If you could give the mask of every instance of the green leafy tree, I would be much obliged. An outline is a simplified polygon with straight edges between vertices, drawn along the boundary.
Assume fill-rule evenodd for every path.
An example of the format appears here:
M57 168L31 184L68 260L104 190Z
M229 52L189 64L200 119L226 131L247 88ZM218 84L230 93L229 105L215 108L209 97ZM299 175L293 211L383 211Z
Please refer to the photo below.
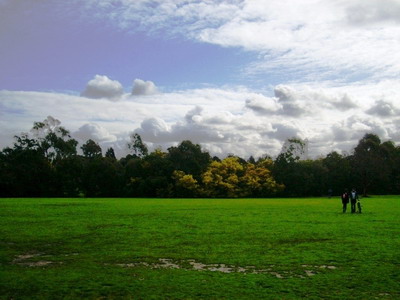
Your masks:
M201 175L207 168L211 160L211 158L208 152L203 152L200 145L194 144L190 141L187 140L182 142L176 147L171 147L168 149L168 153L167 157L171 162L176 170L179 170L191 175L198 180L201 176Z
M112 159L116 159L116 156L113 148L111 147L109 148L108 148L105 154L105 157Z
M362 192L365 197L369 190L376 182L380 182L383 176L388 172L382 156L381 149L381 143L380 139L377 135L369 133L364 136L359 142L357 146L355 147L353 156L352 157L352 175L354 179L358 186L362 187Z
M84 165L82 181L82 191L86 197L117 197L122 196L123 188L123 167L116 161L111 159L99 157L95 157L92 159L87 159Z
M86 158L90 158L101 157L102 155L102 150L98 143L97 143L91 139L89 139L81 148L83 152L83 154Z
M135 133L130 135L130 142L128 143L128 147L134 154L135 155L139 157L144 157L148 155L148 149L146 145L142 140L141 136L139 134Z
M0 195L10 197L42 197L51 196L54 189L54 174L53 169L49 161L39 149L38 143L24 134L16 137L16 141L13 148L7 148L2 151L0 157Z
M349 158L342 155L335 151L330 153L324 158L322 160L323 165L327 170L326 184L326 188L332 189L334 195L338 195L342 193L346 189L351 189L351 169L350 162Z
M281 152L277 157L274 162L273 170L273 176L276 180L276 181L285 186L284 193L283 191L282 195L287 196L296 196L303 187L301 187L301 180L304 173L300 171L302 166L299 162L307 157L307 142L297 138L291 138L286 141L283 146Z
M378 182L374 192L381 194L388 193L392 194L396 194L400 192L400 147L396 147L393 141L385 141L380 146L380 153L384 167L385 168L381 169L382 174L380 177L380 182Z
M69 157L59 160L54 163L54 167L55 175L57 183L57 192L52 196L63 197L78 197L83 195L83 179L84 175L83 173L86 162L85 158L77 155Z
M52 161L58 159L62 159L77 154L76 147L78 143L75 139L72 138L68 130L59 125L62 123L58 120L50 116L42 122L35 122L31 132L38 143L40 149L47 158Z
M173 183L172 174L174 170L173 166L170 161L166 158L167 154L158 149L157 149L142 159L136 158L130 160L126 166L126 173L128 177L128 194L131 196L156 197L168 197L172 195Z

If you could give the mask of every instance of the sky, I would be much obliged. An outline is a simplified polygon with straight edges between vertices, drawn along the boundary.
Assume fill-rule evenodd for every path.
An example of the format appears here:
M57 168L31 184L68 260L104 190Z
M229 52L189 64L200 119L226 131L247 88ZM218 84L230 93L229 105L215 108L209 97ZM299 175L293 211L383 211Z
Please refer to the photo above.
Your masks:
M151 150L159 147L164 151L186 139L198 143L211 154L223 157L233 154L246 158L278 155L286 139L295 138L307 140L310 158L322 157L333 151L348 155L366 133L375 133L383 140L400 141L400 0L202 0L0 0L0 149L13 144L13 136L30 131L34 122L55 118L82 144L90 138L99 143L104 151L111 146L120 158L128 153L127 143L132 133L139 133Z

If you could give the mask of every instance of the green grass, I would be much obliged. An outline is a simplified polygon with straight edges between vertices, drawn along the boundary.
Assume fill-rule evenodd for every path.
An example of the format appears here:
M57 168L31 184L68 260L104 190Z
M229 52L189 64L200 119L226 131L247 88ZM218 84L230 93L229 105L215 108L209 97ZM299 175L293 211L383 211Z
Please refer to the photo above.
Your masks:
M191 299L195 298L214 299L400 299L400 197L394 196L363 198L364 214L341 214L340 198L271 199L0 199L0 299L130 299ZM204 266L202 270L197 270L190 264L192 260ZM180 268L169 267L159 259L166 259ZM222 263L229 272L221 272ZM212 264L217 270L212 271Z

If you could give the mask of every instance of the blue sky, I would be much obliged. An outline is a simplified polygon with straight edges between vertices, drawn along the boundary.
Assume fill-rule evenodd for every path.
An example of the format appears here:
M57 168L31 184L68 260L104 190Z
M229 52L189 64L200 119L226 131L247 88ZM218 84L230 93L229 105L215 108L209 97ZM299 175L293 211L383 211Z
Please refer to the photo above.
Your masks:
M286 138L297 137L309 140L310 156L324 155L332 151L349 152L366 132L376 133L384 140L400 141L400 81L400 0L354 0L350 1L312 0L289 1L233 0L228 1L164 0L132 0L42 1L0 0L0 148L11 145L13 135L30 129L34 121L41 121L50 116L58 119L82 143L90 137L100 143L104 149L112 145L121 156L127 153L126 143L131 133L138 131L151 148L160 147L165 150L186 138L198 143L213 154L221 156L233 153L246 157L278 154Z
M1 88L16 90L69 91L79 91L96 74L104 74L119 81L125 85L130 85L133 77L151 79L167 89L179 88L184 85L194 87L204 84L222 85L228 83L238 83L241 66L251 61L253 54L234 48L228 48L186 39L182 36L169 36L161 31L154 34L147 34L141 30L123 30L110 21L86 16L79 4L62 5L49 1L36 2L31 0L26 3L13 4L10 1L3 12L2 41L2 68L8 71L2 79Z

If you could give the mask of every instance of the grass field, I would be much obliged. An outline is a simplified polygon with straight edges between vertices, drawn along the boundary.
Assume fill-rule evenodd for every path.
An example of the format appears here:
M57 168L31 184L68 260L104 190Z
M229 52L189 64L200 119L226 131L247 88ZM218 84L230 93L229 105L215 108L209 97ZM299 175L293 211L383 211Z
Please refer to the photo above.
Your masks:
M400 197L391 196L363 198L364 214L342 214L340 198L274 199L6 199L0 199L0 299L130 299L188 299L192 298L217 299L400 299Z

